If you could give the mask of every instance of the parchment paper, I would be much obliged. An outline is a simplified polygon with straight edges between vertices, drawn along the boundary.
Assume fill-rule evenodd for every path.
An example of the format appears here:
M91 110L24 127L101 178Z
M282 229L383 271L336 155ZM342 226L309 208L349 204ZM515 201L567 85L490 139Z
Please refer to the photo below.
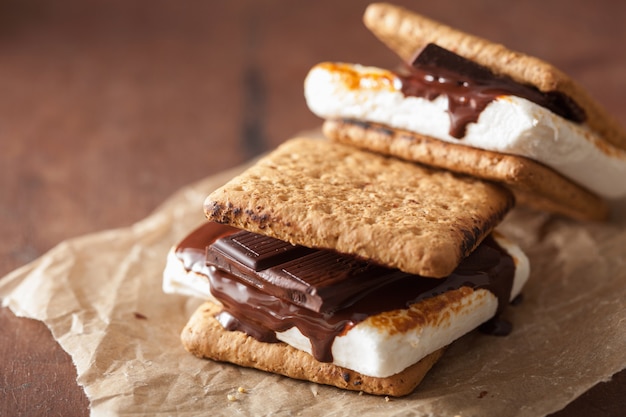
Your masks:
M83 386L90 401L92 416L133 415L272 415L276 416L305 415L464 416L541 416L560 409L599 381L605 381L626 365L626 201L614 204L615 219L608 225L585 224L517 209L508 216L501 228L522 246L530 258L533 270L521 304L508 309L507 317L514 323L514 332L509 337L495 337L473 332L454 343L413 395L398 400L348 392L229 365L197 359L184 351L179 341L179 332L200 300L162 294L161 277L168 249L203 221L202 204L207 194L246 167L240 167L183 188L146 219L128 228L108 231L65 241L38 259L0 280L0 298L17 315L42 320L76 364L79 385Z

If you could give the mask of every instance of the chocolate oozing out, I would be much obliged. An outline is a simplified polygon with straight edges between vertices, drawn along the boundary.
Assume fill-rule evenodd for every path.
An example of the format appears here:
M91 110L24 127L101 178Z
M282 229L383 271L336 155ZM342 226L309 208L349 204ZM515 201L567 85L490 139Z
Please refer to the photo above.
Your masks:
M476 122L485 107L499 96L512 95L524 98L550 110L558 115L575 122L583 122L586 118L584 110L567 95L557 91L542 92L533 86L521 84L506 76L496 75L489 69L434 44L428 44L416 55L407 74L399 75L402 82L402 92L407 96L415 96L433 100L442 95L446 95L449 101L448 108L451 124L450 135L456 138L462 138L469 123Z
M281 299L317 312L328 313L347 306L379 287L401 278L408 276L408 274L328 250L315 250L287 243L277 239L242 230L235 234L220 238L207 248L207 263L234 275L246 283Z
M369 317L383 312L404 309L420 301L463 287L489 289L498 299L498 310L501 311L508 302L515 272L513 258L488 236L472 254L467 257L449 277L442 279L431 279L408 274L379 287L343 308L326 303L329 312L322 313L286 301L248 284L233 274L214 266L200 269L200 273L205 273L210 282L211 292L224 305L218 319L226 329L242 331L259 340L269 342L276 342L276 332L282 332L295 326L311 341L313 357L322 362L332 362L332 344L335 338ZM176 253L185 263L185 268L197 270L190 261L203 262L201 255L208 246L221 237L235 234L236 229L215 223L207 223L187 237L176 249Z
M186 236L175 248L175 254L181 261L184 268L188 271L195 271L203 275L207 276L209 272L209 268L206 264L206 249L209 244L224 236L236 233L239 229L225 225L214 223L204 223Z

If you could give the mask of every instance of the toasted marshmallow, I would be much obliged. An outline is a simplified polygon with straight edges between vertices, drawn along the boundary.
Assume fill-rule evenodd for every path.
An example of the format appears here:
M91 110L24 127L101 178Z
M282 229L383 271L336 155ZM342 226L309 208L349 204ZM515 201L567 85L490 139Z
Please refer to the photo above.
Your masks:
M462 287L419 302L406 309L391 311L371 316L334 339L332 347L333 364L374 377L386 377L396 374L433 352L446 346L494 316L499 305L495 295L484 289L473 290L467 287ZM181 294L213 300L206 277L204 257L200 256L186 265L172 250L168 256L164 276L163 287L166 292ZM500 246L512 256L516 267L510 300L519 295L530 274L529 260L518 246L496 232L494 237ZM302 351L312 353L312 343L296 326L276 334L278 339Z
M526 157L542 163L605 198L616 198L626 195L626 152L605 142L585 125L571 122L528 100L514 96L501 96L486 106L476 123L469 123L464 138L458 139L449 134L451 122L448 113L448 99L444 94L431 101L422 97L405 96L402 92L402 80L392 72L377 68L350 64L324 63L316 66L310 71L305 81L305 97L311 111L322 118L345 118L380 123L393 128L408 130L444 141L487 150Z

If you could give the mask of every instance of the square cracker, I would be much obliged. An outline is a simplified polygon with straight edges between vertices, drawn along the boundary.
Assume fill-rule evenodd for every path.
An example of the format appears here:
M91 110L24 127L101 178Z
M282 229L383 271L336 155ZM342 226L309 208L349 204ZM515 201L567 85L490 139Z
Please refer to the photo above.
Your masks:
M429 43L434 43L459 55L491 69L495 74L508 76L519 83L533 85L543 92L558 91L568 96L584 109L587 117L585 122L608 142L622 149L626 149L626 132L614 118L588 94L586 90L561 71L545 61L519 52L513 51L500 44L466 33L425 17L401 7L385 3L375 3L368 6L363 17L364 24L372 33L405 61L410 61L420 49Z
M527 158L493 152L446 142L415 133L367 122L347 120L326 120L323 126L323 132L328 138L344 143L412 161L506 184L514 193L518 204L563 215L579 220L603 221L607 219L609 212L608 206L605 200L543 165Z
M242 174L208 196L205 202L205 212L208 219L308 247L330 249L364 258L389 267L428 277L444 277L450 274L464 257L468 255L502 219L514 204L514 196L505 188L493 183L415 164L331 141L299 138L287 141Z
M398 374L383 378L372 377L328 363L317 362L310 354L296 349L284 343L262 343L240 331L226 331L214 317L221 310L218 305L207 301L194 312L181 334L181 339L186 350L198 357L231 363L283 375L296 379L311 381L316 383L335 386L344 389L364 392L379 395L402 396L411 393L422 380L429 370L443 354L444 349L437 350Z

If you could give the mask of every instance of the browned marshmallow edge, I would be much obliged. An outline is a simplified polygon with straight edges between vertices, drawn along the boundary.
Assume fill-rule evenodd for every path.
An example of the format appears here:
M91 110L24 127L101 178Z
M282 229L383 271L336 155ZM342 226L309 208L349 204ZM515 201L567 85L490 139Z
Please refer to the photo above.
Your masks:
M415 133L387 127L383 125L361 121L332 119L324 121L323 132L330 139L411 161L422 163L485 179L504 183L512 189L516 196L517 203L583 221L605 221L610 213L605 200L547 167L529 159L446 142Z
M514 204L514 198L507 189L492 183L383 156L338 143L304 138L297 138L286 142L245 172L211 194L205 201L205 212L208 219L308 247L333 249L407 272L428 277L445 277L455 269L462 258L468 255L502 219Z
M404 60L409 61L422 48L429 43L434 43L455 53L489 68L496 74L508 76L520 83L533 85L543 92L558 91L568 96L584 109L587 116L587 125L594 130L608 142L626 150L626 131L585 90L564 73L545 61L525 54L510 50L504 46L479 37L468 34L425 17L401 7L385 3L374 3L367 7L363 19L366 26L384 43Z
M376 395L405 396L414 391L430 369L443 354L444 349L439 349L398 374L383 378L372 377L328 363L319 362L307 353L296 349L284 343L262 343L240 331L226 331L214 318L222 308L210 302L205 302L194 313L181 333L181 340L186 350L198 357L221 361L282 375L292 378L336 387L347 390L358 391Z

